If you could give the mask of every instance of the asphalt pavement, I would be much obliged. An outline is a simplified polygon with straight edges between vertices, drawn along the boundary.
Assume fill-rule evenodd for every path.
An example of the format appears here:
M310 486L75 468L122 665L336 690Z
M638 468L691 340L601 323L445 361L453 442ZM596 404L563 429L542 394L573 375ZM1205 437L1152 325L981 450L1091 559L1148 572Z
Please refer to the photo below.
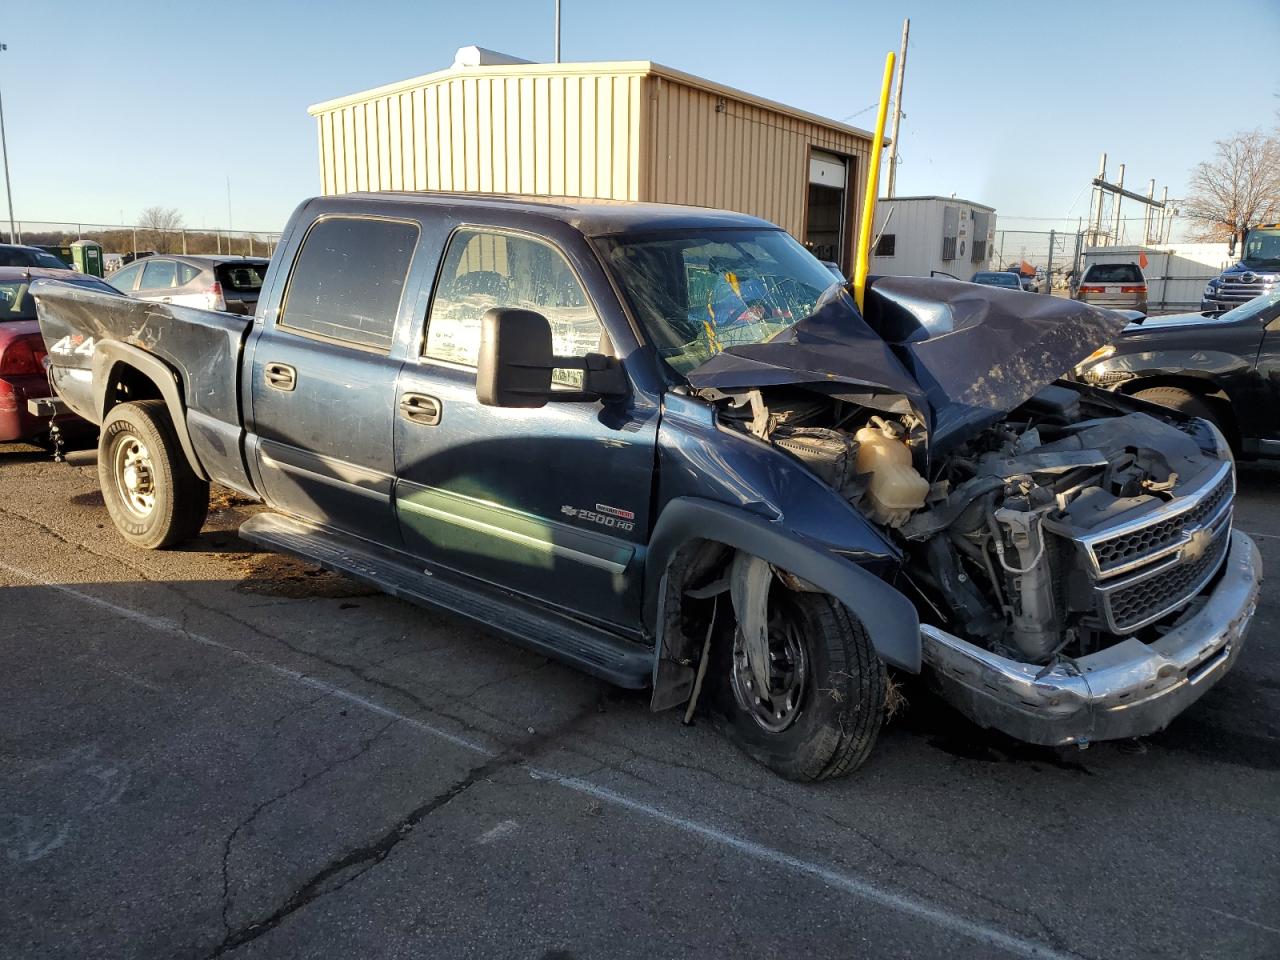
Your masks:
M234 531L256 507L223 492L199 541L181 551L143 552L124 545L105 516L92 463L58 464L34 448L0 444L0 955L7 957L482 957L486 958L825 957L1280 957L1280 576L1269 579L1249 641L1233 672L1165 732L1147 739L1065 752L1031 747L973 728L916 684L861 772L820 786L785 783L751 762L705 721L684 727L675 713L650 714L645 697L612 689L461 622L402 603L293 559L253 551ZM1269 570L1280 572L1280 471L1243 469L1235 525L1256 536Z

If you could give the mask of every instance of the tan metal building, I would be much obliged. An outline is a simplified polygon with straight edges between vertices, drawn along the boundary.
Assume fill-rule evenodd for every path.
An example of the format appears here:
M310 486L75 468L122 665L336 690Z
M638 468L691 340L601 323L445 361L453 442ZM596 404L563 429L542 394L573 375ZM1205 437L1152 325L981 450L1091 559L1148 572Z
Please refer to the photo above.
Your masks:
M513 63L463 65L310 106L317 122L322 190L325 195L368 190L431 190L583 197L680 203L731 209L777 222L823 258L850 270L871 133L647 61L543 64Z

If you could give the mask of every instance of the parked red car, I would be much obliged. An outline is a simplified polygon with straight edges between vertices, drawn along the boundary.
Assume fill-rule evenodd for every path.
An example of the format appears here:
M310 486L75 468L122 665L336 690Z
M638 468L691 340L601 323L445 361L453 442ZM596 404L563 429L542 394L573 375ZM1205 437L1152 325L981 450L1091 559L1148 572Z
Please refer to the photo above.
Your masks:
M38 438L48 430L51 421L30 414L27 409L27 400L53 396L44 367L46 351L36 318L35 303L29 292L30 284L37 279L57 279L108 292L115 292L113 288L97 278L66 269L0 266L0 442ZM69 423L84 424L76 416L58 417L59 426L65 428Z

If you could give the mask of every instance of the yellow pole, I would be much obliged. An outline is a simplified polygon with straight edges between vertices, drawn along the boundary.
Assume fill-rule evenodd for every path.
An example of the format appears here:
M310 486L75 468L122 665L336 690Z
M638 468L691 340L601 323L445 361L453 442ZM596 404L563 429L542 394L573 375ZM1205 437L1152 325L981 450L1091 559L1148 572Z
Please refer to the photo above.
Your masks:
M878 191L878 178L891 85L894 70L895 54L891 51L887 54L877 119L871 149L864 201L854 264L853 293L859 310L863 310L866 281L869 271L870 245L874 223L874 217Z

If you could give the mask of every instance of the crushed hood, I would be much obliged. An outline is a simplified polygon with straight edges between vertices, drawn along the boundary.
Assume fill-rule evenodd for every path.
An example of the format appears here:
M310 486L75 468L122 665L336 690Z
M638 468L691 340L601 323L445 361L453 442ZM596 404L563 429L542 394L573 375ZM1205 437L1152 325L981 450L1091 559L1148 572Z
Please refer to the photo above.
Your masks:
M872 280L867 291L865 318L857 315L844 297L825 299L816 312L765 343L730 346L688 374L691 387L730 390L783 385L805 386L881 409L893 409L894 400L908 402L927 423L933 455L958 443L1016 407L1099 348L1115 339L1127 323L1122 315L1074 301L939 278L883 277Z

